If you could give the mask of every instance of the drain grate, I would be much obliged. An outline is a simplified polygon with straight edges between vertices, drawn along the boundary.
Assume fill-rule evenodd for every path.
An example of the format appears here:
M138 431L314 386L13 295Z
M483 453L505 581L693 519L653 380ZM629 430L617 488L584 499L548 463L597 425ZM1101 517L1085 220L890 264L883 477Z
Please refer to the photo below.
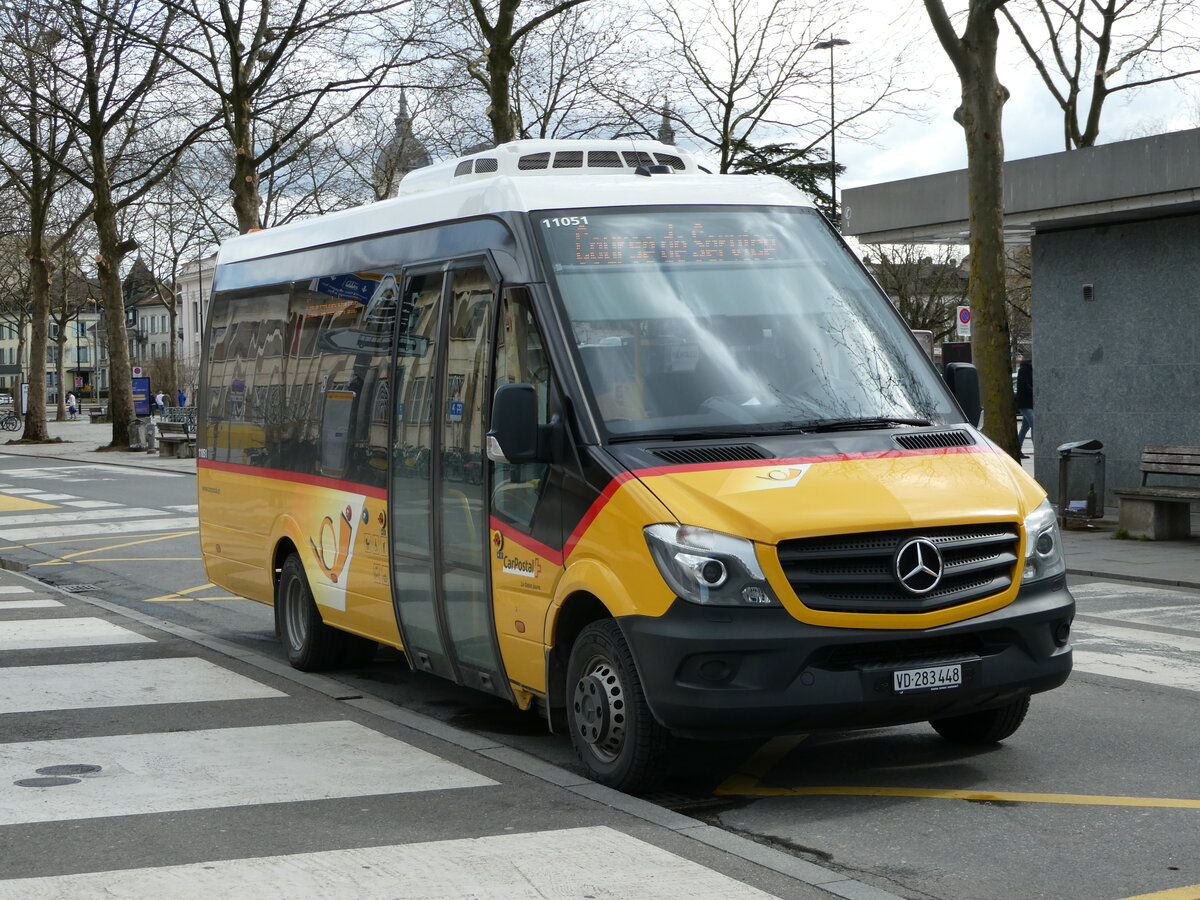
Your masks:
M56 586L61 590L68 593L74 593L93 592L98 590L97 586L90 584L61 584Z

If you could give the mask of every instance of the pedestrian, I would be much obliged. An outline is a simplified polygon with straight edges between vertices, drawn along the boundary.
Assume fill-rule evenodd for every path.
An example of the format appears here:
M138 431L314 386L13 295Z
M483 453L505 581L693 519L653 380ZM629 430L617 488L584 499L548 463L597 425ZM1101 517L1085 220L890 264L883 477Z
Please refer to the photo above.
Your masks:
M1026 355L1018 368L1017 374L1015 395L1016 407L1022 419L1022 424L1018 434L1017 447L1020 459L1024 459L1028 457L1022 450L1023 444L1033 425L1033 380L1032 353Z
M66 398L66 402L69 419L73 420L77 418L77 401L75 396L73 393L69 392Z
M163 392L160 390L155 397L155 406L160 417L164 416L165 410L165 400Z
M178 391L177 398L178 402L178 406L182 408L182 407L186 406L186 396L185 392L182 388Z

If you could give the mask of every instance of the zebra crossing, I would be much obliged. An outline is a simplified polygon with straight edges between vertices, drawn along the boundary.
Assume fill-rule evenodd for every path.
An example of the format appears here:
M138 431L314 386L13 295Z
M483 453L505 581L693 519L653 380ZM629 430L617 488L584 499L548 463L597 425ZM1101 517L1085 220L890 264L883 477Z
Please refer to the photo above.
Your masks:
M494 898L745 898L830 896L817 888L666 830L459 748L438 746L428 737L348 708L293 681L281 680L72 595L57 594L11 573L0 573L0 899L213 897ZM843 886L856 883L829 871L826 880Z
M125 467L91 463L25 467L23 462L10 457L4 461L13 465L0 465L0 541L40 541L81 537L99 534L149 533L193 530L198 527L197 504L150 507L104 499L89 498L68 492L67 485L130 480L131 470ZM139 482L149 479L178 478L178 473L139 468L135 474Z

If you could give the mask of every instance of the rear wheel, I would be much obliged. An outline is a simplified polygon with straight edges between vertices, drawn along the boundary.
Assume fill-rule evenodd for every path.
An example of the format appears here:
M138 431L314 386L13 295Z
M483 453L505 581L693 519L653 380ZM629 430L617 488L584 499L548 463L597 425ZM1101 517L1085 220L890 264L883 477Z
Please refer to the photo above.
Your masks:
M345 633L324 624L317 608L300 558L294 553L287 557L281 569L275 600L276 626L292 667L305 671L317 671L334 667L340 662L345 646Z
M568 664L566 689L568 726L576 752L594 780L623 791L634 792L649 785L660 773L666 756L669 735L654 719L649 708L628 647L615 620L605 619L590 624L581 631L572 648Z
M1014 734L1022 723L1030 706L1030 696L1026 696L1000 707L931 721L932 727L944 738L955 743L979 745L997 743Z

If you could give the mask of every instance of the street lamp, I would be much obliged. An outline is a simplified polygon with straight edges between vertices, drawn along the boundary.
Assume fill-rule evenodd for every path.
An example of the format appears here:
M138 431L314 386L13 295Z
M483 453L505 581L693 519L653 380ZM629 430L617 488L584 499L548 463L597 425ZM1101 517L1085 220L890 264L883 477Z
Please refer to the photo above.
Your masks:
M839 224L838 219L836 185L836 146L835 139L836 129L834 81L834 47L849 45L850 40L832 37L814 44L814 48L821 50L828 49L830 54L830 131L831 153L831 206L832 218L835 224Z

